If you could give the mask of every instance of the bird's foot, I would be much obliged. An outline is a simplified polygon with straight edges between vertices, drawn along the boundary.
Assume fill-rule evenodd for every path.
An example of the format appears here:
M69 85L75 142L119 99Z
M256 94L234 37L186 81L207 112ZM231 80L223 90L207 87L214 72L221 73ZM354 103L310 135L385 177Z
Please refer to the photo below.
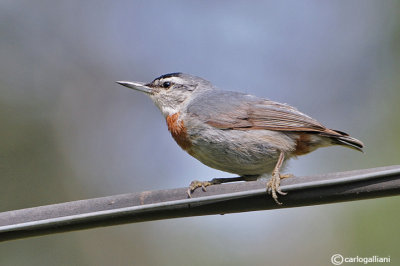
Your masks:
M268 194L271 194L274 200L278 205L282 205L282 204L278 199L278 194L282 195L286 195L287 194L286 192L282 192L280 188L280 183L281 179L293 177L293 175L291 174L280 174L279 172L275 172L274 170L271 177L267 183L267 190Z
M292 174L280 174L280 179L282 179L294 177L294 175Z
M196 189L201 187L204 192L206 191L206 187L209 186L222 183L216 178L209 181L201 181L195 180L191 182L187 191L187 196L191 198L191 195Z

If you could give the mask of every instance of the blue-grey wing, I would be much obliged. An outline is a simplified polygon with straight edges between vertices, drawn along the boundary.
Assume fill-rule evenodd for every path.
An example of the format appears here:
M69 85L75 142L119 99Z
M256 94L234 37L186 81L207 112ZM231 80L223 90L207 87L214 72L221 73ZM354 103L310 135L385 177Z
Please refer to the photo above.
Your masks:
M206 123L216 128L223 129L234 129L238 130L255 129L262 129L286 131L306 131L323 132L328 133L326 128L316 120L300 112L295 108L288 105L260 98L254 96L236 92L224 91L212 91L199 96L187 106L187 111L189 115L197 117ZM330 134L337 134L334 130Z
M247 130L251 129L300 132L311 132L334 139L334 143L348 146L362 151L363 143L356 139L351 137L346 133L336 130L329 129L324 126L314 119L300 112L295 108L288 105L253 96L235 92L223 91L212 91L198 97L187 106L187 113L189 116L196 117L202 122L219 129L224 130Z

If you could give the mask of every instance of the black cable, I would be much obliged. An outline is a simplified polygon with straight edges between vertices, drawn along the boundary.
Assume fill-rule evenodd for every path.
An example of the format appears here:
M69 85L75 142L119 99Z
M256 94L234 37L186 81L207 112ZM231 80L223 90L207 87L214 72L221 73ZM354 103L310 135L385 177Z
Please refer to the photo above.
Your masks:
M118 195L37 207L0 213L0 241L90 228L120 224L173 218L193 216L242 212L313 205L399 195L400 191L400 166L390 166L377 168L327 174L305 177L295 177L282 180L282 191L288 191L288 195L278 197L284 204L278 206L266 192L266 181L261 181L237 183L209 186L206 193L198 189L193 194L193 198L187 198L186 192L187 188L183 188Z

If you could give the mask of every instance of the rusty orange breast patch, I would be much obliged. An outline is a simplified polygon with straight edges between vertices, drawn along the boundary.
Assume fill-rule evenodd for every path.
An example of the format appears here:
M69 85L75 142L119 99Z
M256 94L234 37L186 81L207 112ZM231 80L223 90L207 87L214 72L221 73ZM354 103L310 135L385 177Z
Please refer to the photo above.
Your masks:
M189 153L191 153L191 148L192 144L189 138L188 139L187 129L185 126L183 121L179 119L179 112L175 113L175 114L167 116L166 119L167 125L170 132L175 141L177 142L180 147Z
M309 134L305 133L301 133L296 141L296 148L294 152L295 155L303 155L309 153L311 150L311 138Z

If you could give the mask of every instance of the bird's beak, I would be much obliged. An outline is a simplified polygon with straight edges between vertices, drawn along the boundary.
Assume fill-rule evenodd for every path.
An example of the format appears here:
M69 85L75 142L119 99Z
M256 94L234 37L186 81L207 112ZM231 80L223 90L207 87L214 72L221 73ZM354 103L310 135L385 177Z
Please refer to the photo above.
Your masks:
M139 82L121 81L117 81L115 82L126 87L143 92L147 94L151 94L153 91L153 89L147 86L143 83Z

